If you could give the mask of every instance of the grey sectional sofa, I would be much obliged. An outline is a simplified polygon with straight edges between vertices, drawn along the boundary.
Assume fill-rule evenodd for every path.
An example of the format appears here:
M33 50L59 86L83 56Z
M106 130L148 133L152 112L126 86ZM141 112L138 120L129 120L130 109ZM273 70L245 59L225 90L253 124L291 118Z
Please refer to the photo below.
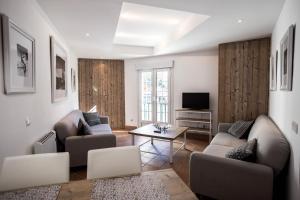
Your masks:
M83 166L87 164L87 152L92 149L107 148L116 146L116 136L113 134L109 124L109 118L106 116L100 116L101 125L96 125L91 127L92 132L91 135L78 135L78 125L79 119L85 120L83 116L82 111L78 110L74 110L58 122L56 123L54 128L56 132L57 136L57 148L60 153L65 151L70 153L70 166L72 167Z
M227 200L271 200L273 197L273 189L275 182L278 178L287 162L290 150L288 142L281 132L271 119L261 114L256 120L250 131L249 135L247 139L238 139L226 132L232 124L219 124L219 132L214 138L208 147L202 152L192 152L190 159L190 185L193 192L202 195L217 199ZM230 150L254 138L257 139L256 161L255 163L225 158L225 154Z

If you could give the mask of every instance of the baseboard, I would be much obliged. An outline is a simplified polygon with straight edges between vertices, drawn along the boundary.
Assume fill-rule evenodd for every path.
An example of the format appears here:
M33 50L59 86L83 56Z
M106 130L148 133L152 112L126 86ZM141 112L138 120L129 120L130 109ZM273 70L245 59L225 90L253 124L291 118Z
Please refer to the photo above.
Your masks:
M209 136L207 135L205 135L193 132L188 132L187 134L187 138L190 139L205 140L209 141L207 140L209 140Z
M132 130L136 129L138 127L136 126L125 125L125 130L129 131Z

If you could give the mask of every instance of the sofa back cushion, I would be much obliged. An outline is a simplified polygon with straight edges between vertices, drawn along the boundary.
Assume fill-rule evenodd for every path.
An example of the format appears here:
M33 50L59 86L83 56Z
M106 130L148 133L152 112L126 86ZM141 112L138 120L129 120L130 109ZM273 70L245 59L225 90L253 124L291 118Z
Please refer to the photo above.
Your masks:
M84 112L82 113L84 118L86 122L89 126L93 126L101 124L100 117L98 113L99 112Z
M78 125L79 119L85 120L83 118L82 112L79 110L74 110L62 119L56 123L54 128L57 134L57 136L59 140L62 144L64 144L65 138L70 136L74 136L77 135L78 131Z
M248 137L244 135L248 135L250 129L253 123L253 121L247 121L239 120L232 124L232 126L228 129L228 133L229 133L234 136L238 138L246 138Z
M288 159L290 150L288 142L274 122L268 117L264 115L260 115L256 120L249 134L248 141L257 138L257 150L256 155L257 159L256 162L262 164L269 166L274 170L275 176L282 170L286 163Z

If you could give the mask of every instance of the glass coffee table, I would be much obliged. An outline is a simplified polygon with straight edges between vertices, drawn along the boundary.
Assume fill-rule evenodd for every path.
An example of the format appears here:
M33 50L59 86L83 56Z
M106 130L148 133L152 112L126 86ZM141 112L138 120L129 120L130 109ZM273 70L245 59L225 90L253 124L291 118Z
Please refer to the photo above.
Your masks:
M128 133L132 135L132 145L135 145L135 136L141 136L148 137L151 139L139 145L139 147L151 141L151 144L153 144L153 139L157 139L169 142L170 144L169 162L173 164L173 156L181 149L186 147L186 133L188 129L188 127L180 127L170 126L170 127L167 131L159 133L156 133L157 130L153 124L149 124L128 132ZM182 144L181 145L174 153L173 147L173 143L176 143L174 142ZM184 141L182 142L178 142L174 140L179 137L179 136L183 135L184 137ZM146 152L149 153L155 154L157 153L150 152ZM141 151L144 152L146 151Z

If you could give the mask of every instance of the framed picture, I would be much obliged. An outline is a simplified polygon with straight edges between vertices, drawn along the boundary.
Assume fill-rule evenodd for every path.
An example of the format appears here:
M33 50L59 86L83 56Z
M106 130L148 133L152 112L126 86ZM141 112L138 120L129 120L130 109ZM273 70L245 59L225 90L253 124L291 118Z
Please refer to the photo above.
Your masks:
M272 55L270 58L270 91L276 91L277 89L277 76L278 60L278 51L276 51L275 59L275 63L274 61L274 57Z
M50 37L51 54L50 59L51 57L51 72L52 98L52 102L56 102L61 101L67 98L68 91L67 80L67 54L63 47L56 41L54 37Z
M0 15L1 19L1 25L0 35L2 31L3 50L4 70L4 90L6 94L29 93L34 93L36 88L35 77L35 39L24 31L13 22L5 15Z
M76 90L76 74L75 69L71 68L71 82L72 92L75 92Z
M291 25L288 29L288 30L283 37L280 44L280 51L281 71L281 75L280 82L281 80L281 85L280 89L283 90L291 91L292 90L293 72L293 67L294 47L294 41L295 25Z

